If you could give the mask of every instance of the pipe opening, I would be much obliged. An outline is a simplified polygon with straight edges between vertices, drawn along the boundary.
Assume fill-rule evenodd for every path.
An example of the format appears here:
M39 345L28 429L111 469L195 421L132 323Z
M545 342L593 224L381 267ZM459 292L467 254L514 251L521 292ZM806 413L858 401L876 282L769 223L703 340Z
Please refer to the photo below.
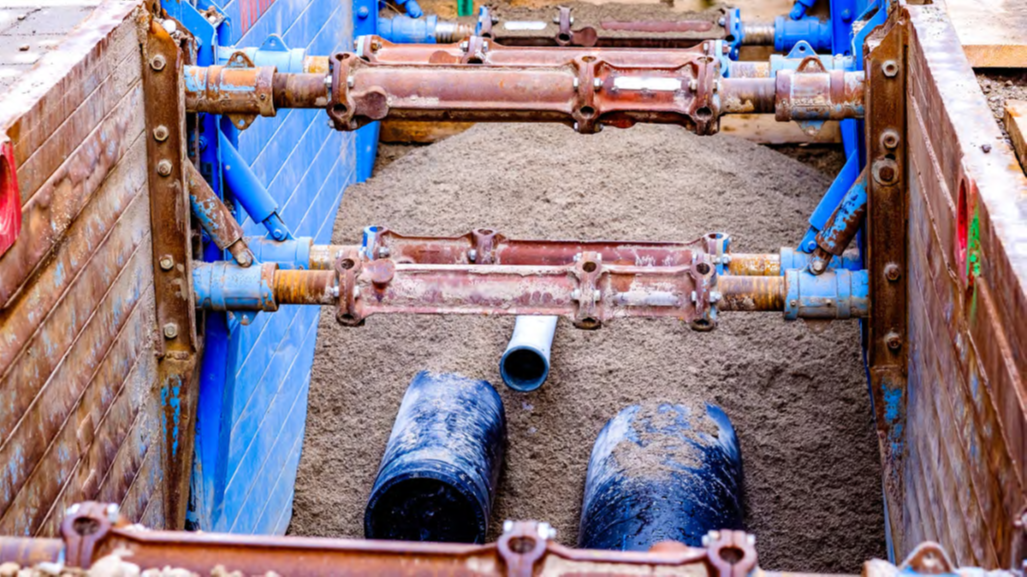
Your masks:
M503 381L512 389L523 392L533 391L541 386L545 381L548 375L549 369L549 362L540 351L529 347L520 347L509 350L503 357L500 364L500 371Z
M481 542L484 521L476 517L481 508L471 496L463 493L451 483L433 478L411 477L396 481L377 497L377 501L368 512L366 533L369 538L392 540L468 543Z

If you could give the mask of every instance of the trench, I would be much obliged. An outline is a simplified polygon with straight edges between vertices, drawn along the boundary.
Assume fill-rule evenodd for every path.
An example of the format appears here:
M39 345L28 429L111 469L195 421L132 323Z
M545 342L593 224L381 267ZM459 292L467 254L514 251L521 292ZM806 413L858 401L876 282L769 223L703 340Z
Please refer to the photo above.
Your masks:
M312 377L306 435L296 486L291 534L362 538L363 512L403 393L417 371L454 372L494 383L506 406L509 442L489 531L494 540L504 519L533 519L551 522L561 543L575 545L588 455L602 425L624 407L645 400L676 402L713 401L724 408L738 432L744 465L748 529L757 534L761 566L772 569L855 573L863 560L885 555L879 459L861 358L858 322L845 320L821 327L783 321L779 313L723 313L717 330L700 334L675 321L619 319L598 331L579 331L561 318L554 343L552 373L543 388L527 394L508 390L499 378L498 362L513 328L513 318L372 316L362 328L341 328L327 308L322 314ZM562 125L481 125L427 147L384 147L375 178L346 190L332 241L357 243L362 227L375 223L408 234L458 235L477 227L490 227L515 238L690 240L712 230L731 233L736 251L772 251L795 244L830 177L820 169L837 170L839 155L830 151L792 148L791 156L730 136L697 137L676 126L643 126L582 136Z

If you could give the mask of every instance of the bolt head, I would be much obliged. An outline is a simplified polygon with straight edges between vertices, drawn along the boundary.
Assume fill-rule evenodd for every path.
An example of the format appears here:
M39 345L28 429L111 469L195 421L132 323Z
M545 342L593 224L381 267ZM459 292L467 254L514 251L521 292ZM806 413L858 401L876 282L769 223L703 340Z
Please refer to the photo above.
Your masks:
M822 273L827 267L827 262L820 258L814 258L811 262L810 266L812 270L816 273Z
M164 142L169 136L170 132L168 128L164 125L160 125L153 129L153 133L154 139L160 142Z
M171 174L172 170L172 165L171 160L163 159L158 162L156 167L157 173L161 176L167 177Z
M379 258L389 258L391 253L390 249L387 247L380 247L378 250L378 254Z
M726 20L724 17L720 17L717 22L719 26L724 27L726 24Z
M894 180L895 176L895 172L894 168L890 167L883 167L880 172L881 179L886 182L890 182Z
M981 149L984 153L989 154L992 149L992 148L991 144L984 143L986 144L981 145Z
M513 530L514 524L512 520L505 520L503 524L503 531L504 533L509 532Z
M159 263L161 269L165 271L169 271L173 268L174 264L174 260L172 256L168 255L165 255L160 258Z
M884 75L888 78L893 78L897 76L899 70L899 66L897 62L893 60L886 60L882 65L882 71Z
M369 11L367 7L365 6L361 6L358 10L357 14L359 18L363 19L368 17L369 15Z
M477 251L474 249L470 249L467 253L468 260L471 262L476 262L477 258Z
M117 522L119 516L120 510L119 505L112 503L107 506L106 511L107 516L109 521L113 524Z
M897 148L900 139L898 134L895 130L889 129L883 132L881 136L881 142L883 146L889 149L893 149Z
M901 276L901 270L898 264L890 263L884 267L884 274L887 280L891 282L896 282Z
M153 57L150 61L151 68L157 71L160 71L164 69L166 65L166 58L162 55L158 54Z
M166 339L175 339L178 335L178 329L177 324L173 323L168 323L163 326L163 334Z
M885 343L888 349L894 352L896 352L901 348L902 344L902 338L896 333L892 332L885 335Z
M603 84L603 82L601 78L595 78L593 82L593 86L596 91L598 91L602 88Z

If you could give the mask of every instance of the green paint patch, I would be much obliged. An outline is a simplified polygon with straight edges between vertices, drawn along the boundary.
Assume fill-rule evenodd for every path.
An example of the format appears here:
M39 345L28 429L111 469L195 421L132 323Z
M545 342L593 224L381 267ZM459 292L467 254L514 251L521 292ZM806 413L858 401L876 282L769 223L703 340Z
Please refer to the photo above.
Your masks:
M966 271L968 282L968 288L970 301L969 314L969 319L975 319L977 310L977 293L975 283L975 279L981 275L982 262L980 238L980 232L979 213L975 206L974 214L969 229L967 247Z

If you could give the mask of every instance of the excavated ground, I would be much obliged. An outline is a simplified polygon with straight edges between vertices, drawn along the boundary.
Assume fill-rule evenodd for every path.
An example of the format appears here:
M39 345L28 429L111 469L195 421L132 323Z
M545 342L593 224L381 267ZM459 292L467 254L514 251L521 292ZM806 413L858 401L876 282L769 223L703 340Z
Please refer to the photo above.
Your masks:
M418 370L451 371L493 382L503 397L508 417L509 447L490 530L493 539L504 519L538 519L555 525L560 542L575 545L587 463L594 439L606 421L626 406L645 400L683 402L705 399L722 405L737 428L744 460L748 528L757 534L761 565L766 568L823 572L857 572L863 559L885 556L877 445L861 360L858 323L846 320L813 330L801 322L786 323L775 313L723 314L717 331L699 334L675 321L619 320L596 332L578 331L563 319L558 326L549 381L538 391L520 395L502 386L497 365L513 326L513 318L372 316L363 328L342 329L327 308L322 315L311 387L306 439L297 482L291 534L362 537L363 512L402 394ZM560 125L481 125L429 147L387 149L376 177L345 192L333 241L357 243L362 226L376 223L407 234L460 235L476 227L492 227L511 237L662 240L690 240L712 230L731 233L736 251L771 251L795 243L806 227L806 219L831 180L827 174L768 148L727 136L698 138L677 127L641 126L583 137ZM836 154L815 161L814 166L838 166ZM815 158L806 149L790 149L791 156Z

